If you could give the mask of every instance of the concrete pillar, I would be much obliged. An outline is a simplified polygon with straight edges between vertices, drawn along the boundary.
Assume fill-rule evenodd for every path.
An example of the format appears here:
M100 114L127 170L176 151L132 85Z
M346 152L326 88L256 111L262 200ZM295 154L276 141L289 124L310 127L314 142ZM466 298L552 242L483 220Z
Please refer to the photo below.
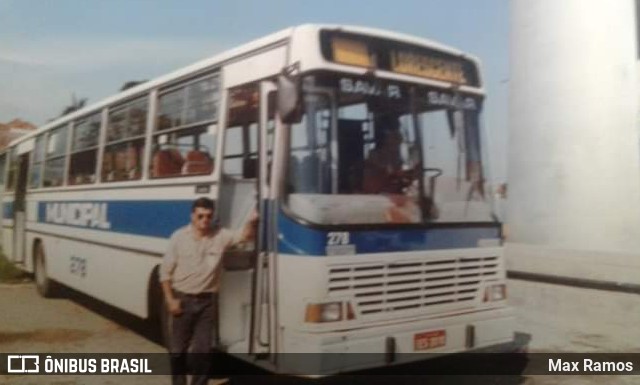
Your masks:
M512 270L615 282L640 284L640 136L638 130L638 65L635 0L511 0L511 59L509 122L507 244L508 269Z

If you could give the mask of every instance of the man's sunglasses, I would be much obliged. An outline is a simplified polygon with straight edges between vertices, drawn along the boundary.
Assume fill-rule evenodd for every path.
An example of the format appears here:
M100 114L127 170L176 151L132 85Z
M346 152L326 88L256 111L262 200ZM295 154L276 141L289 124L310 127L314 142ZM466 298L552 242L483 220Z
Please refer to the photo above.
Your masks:
M197 214L197 216L196 216L198 220L207 219L211 219L213 218L213 214Z

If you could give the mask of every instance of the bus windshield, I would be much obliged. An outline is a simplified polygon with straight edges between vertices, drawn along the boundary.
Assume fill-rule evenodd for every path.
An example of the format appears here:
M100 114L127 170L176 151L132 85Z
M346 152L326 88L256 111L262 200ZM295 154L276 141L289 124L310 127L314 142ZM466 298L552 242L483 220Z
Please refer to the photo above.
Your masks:
M298 217L317 224L352 224L486 222L493 221L488 194L484 194L484 181L481 158L479 124L480 99L427 88L364 78L323 74L305 77L303 84L303 113L301 122L291 125L286 190L288 207Z

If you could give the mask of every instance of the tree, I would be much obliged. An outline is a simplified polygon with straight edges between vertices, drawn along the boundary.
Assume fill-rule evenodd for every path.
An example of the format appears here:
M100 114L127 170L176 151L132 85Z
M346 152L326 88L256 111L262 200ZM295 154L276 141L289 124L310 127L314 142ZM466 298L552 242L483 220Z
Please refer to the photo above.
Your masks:
M72 94L72 101L70 105L64 108L62 113L61 113L60 117L67 115L76 111L79 110L85 106L88 99L84 98L76 99L75 94Z
M120 89L121 92L134 87L140 84L147 82L147 80L131 80L133 81L128 81L124 83L122 87Z

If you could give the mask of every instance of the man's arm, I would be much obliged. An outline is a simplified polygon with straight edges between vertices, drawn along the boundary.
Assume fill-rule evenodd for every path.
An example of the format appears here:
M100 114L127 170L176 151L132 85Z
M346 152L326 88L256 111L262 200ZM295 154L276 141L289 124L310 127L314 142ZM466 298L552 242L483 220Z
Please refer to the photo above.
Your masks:
M161 282L162 288L164 295L166 304L169 311L172 315L178 315L182 313L181 305L180 301L174 297L170 281L166 280Z
M248 221L245 224L242 230L240 242L245 242L254 240L256 237L257 227L259 216L256 210L254 209L251 214Z
M256 238L257 224L259 217L257 212L254 208L249 218L241 230L237 230L236 232L227 232L231 235L226 245L225 250L242 243L255 240Z
M169 242L168 248L163 258L163 261L160 267L160 280L164 297L169 311L172 315L178 315L182 313L180 301L174 296L171 284L171 279L176 266L177 256L177 252L175 242L175 236L172 236Z

